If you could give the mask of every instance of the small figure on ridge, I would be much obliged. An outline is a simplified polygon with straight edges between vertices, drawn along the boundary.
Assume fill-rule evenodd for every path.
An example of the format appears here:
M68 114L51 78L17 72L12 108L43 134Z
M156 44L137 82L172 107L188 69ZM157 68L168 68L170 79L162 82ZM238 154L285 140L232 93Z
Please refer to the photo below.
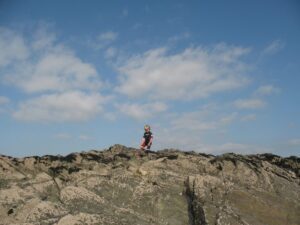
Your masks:
M153 140L153 135L151 131L149 130L151 129L149 125L145 125L144 128L145 131L141 142L140 149L143 150L150 150Z
M153 140L153 135L151 131L149 130L151 129L149 125L145 125L144 128L145 131L141 142L140 149L137 154L137 157L140 157L141 155L141 151L145 152L146 150L150 150Z

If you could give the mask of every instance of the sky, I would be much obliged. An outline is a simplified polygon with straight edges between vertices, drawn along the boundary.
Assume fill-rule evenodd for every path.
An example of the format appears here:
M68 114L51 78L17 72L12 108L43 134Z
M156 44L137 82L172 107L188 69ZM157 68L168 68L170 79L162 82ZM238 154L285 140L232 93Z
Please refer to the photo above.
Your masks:
M300 2L296 0L253 0L249 1L231 0L152 1L136 0L129 1L29 0L0 0L0 154L18 157L33 155L59 154L64 155L73 152L104 149L116 144L138 148L143 134L143 125L149 124L154 135L153 150L169 148L215 154L230 152L244 154L271 153L283 156L300 155L300 43Z

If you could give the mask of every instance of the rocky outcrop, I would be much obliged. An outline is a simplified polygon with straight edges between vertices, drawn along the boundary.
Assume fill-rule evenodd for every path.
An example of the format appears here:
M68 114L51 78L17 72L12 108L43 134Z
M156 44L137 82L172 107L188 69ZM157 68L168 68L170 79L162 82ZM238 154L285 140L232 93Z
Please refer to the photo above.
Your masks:
M296 157L284 158L269 154L249 155L226 154L218 156L209 155L192 152L184 152L172 149L155 152L149 152L140 158L136 158L134 149L119 145L115 145L103 151L91 151L71 154L66 156L52 156L16 158L0 155L0 224L54 224L58 225L67 224L73 225L78 224L134 224L143 225L150 224L161 225L165 224L176 225L221 225L225 224L252 225L281 225L285 224L294 225L299 224L300 218L300 159Z

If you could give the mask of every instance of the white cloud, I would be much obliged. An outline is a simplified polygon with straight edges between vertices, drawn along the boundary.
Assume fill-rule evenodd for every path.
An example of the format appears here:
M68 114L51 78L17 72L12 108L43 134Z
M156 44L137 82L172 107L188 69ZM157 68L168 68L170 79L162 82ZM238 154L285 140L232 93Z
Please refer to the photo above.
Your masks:
M263 51L263 54L274 54L278 52L284 48L285 47L285 43L279 40L275 40L269 44Z
M59 91L66 91L76 89L91 90L99 88L102 85L95 69L91 64L85 63L82 60L75 56L73 52L63 48L57 48L53 47L52 51L40 56L36 63L33 59L22 63L16 64L15 69L12 74L8 74L4 77L6 82L22 89L27 92Z
M234 102L235 107L236 107L240 109L257 109L265 107L266 103L263 100L259 99L239 99Z
M264 86L260 86L254 93L254 94L262 96L276 94L274 93L279 93L279 91L280 89L275 87L272 85L262 85Z
M127 60L119 69L121 74L120 79L120 84L115 90L130 97L136 97L136 98L148 96L153 99L193 99L207 97L213 94L239 88L247 84L248 80L245 74L248 68L246 64L242 62L241 57L249 52L249 49L245 48L228 46L224 44L219 44L212 49L196 48L189 48L180 53L168 55L165 48L151 50L141 55L138 55Z
M0 68L4 66L6 66L13 62L20 61L26 59L29 55L29 51L24 40L21 35L17 34L17 33L5 28L1 27L0 28Z
M243 116L241 119L241 121L247 122L248 121L255 121L256 119L256 115L254 114L250 114Z
M8 98L4 96L0 96L0 105L9 103L10 102L9 98Z
M22 35L8 29L0 28L0 65L7 65L11 63L10 67L2 72L2 82L20 88L26 92L63 91L67 91L75 89L86 90L93 90L98 89L101 85L101 81L94 66L85 62L75 55L73 51L61 44L55 44L55 34L48 32L45 27L37 29L33 34L33 40L24 40Z
M103 84L96 70L93 65L85 62L81 59L69 48L56 42L56 37L55 33L48 32L47 27L43 26L32 32L32 39L25 40L22 35L8 29L0 28L0 45L5 51L0 51L0 60L2 65L12 64L3 70L2 74L1 81L8 85L14 86L28 93L34 93L36 97L25 100L19 104L17 109L13 113L13 117L19 120L30 121L81 121L89 119L102 112L103 105L106 101L108 97L104 97L99 93L99 89ZM110 40L114 38L110 33L102 36L105 39ZM2 98L1 102L7 102L7 99ZM17 60L18 62L10 63Z
M141 104L135 104L137 103L129 104L126 103L122 104L117 104L116 106L119 110L120 112L133 118L139 120L150 118L156 114L167 110L167 105L161 102L151 102L153 103Z
M54 94L44 95L28 100L24 102L19 105L19 109L13 113L13 117L19 120L28 121L56 122L71 121L84 121L94 117L103 111L103 105L107 99L103 97L97 93L87 94L83 92L73 91L69 92L58 94Z
M260 98L264 97L263 96L271 95L277 93L279 93L280 89L271 85L262 85L254 91L251 98L245 99L237 99L233 104L236 108L243 109L258 109L262 108L266 106L266 102ZM248 115L247 115L242 118L241 117L241 121L251 121L256 120L256 115L252 114Z

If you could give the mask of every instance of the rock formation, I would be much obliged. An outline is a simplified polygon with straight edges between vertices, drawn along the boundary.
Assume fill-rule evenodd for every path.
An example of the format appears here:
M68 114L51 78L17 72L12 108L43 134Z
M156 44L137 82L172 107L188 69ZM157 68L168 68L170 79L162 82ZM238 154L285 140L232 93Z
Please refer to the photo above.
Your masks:
M0 224L18 224L22 225L37 224L73 225L77 224L156 225L223 225L227 224L238 225L300 225L300 159L296 157L283 158L272 154L248 155L240 155L232 153L216 156L192 152L184 152L170 149L144 154L139 160L135 156L135 149L119 145L115 145L106 150L75 153L64 156L53 156L49 155L38 157L13 158L8 156L0 156Z

